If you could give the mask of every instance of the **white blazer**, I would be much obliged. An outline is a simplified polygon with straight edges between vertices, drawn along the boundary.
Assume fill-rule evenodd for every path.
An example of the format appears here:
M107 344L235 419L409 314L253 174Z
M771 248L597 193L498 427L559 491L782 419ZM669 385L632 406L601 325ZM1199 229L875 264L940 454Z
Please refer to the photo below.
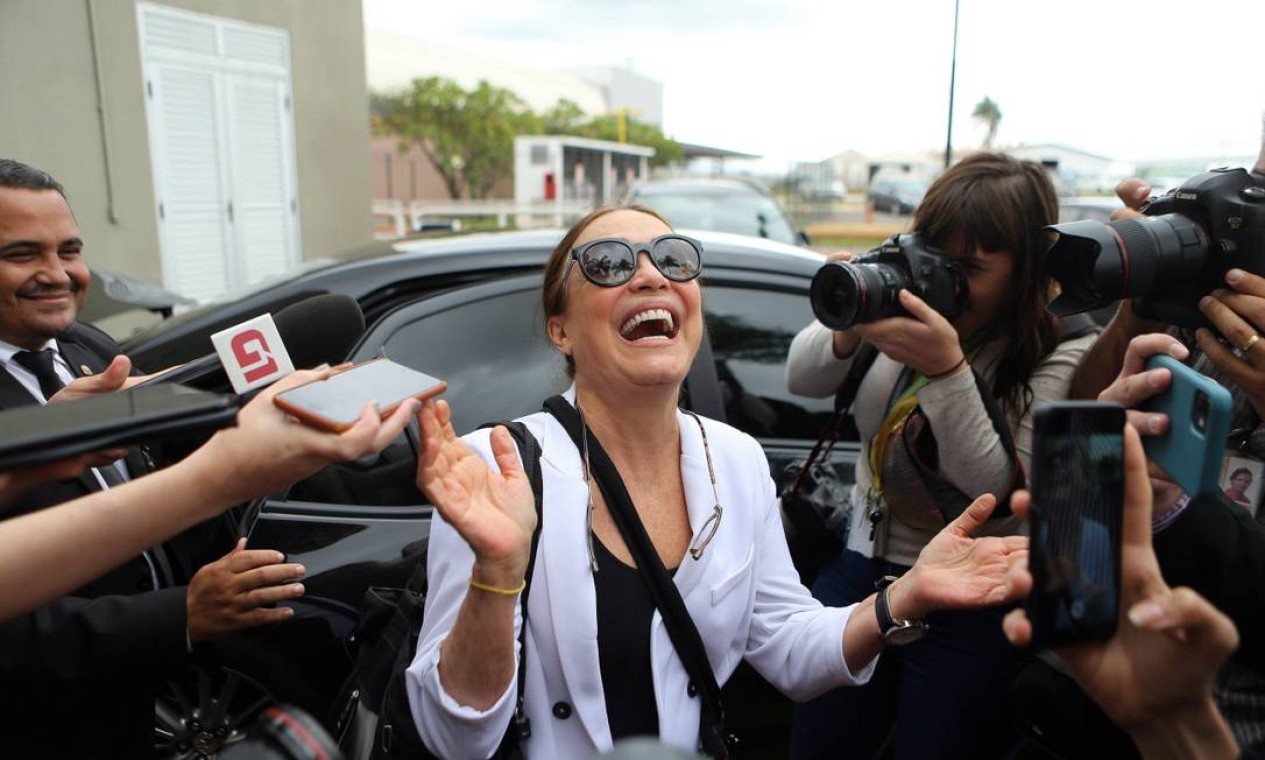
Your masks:
M789 555L773 485L763 451L754 439L722 423L704 419L724 515L713 539L697 562L686 554L673 578L700 634L718 682L724 684L743 658L782 692L801 702L839 685L866 683L877 660L853 673L842 656L842 633L853 608L823 608L800 582ZM585 535L588 494L579 453L561 424L544 411L522 419L542 445L543 524L529 598L525 700L532 733L522 746L528 758L586 758L612 749L599 663L595 594ZM470 548L436 511L430 533L425 620L406 682L413 716L426 745L442 758L487 758L495 751L512 717L517 686L514 679L493 707L483 712L457 703L442 687L438 670L441 643L453 625L468 588L473 559ZM700 700L687 694L688 677L657 610L652 618L651 661L662 743L689 751L697 749ZM713 511L713 496L699 426L688 415L678 412L683 480L690 523L695 538ZM486 428L464 438L495 469ZM516 633L523 619L516 615Z

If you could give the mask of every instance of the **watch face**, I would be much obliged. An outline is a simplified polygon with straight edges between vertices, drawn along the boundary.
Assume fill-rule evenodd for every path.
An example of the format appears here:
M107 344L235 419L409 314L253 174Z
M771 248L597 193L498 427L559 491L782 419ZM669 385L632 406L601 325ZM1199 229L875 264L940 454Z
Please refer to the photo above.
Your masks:
M920 639L927 633L928 627L920 621L915 623L908 623L894 627L886 632L885 637L888 644L893 645L902 645L911 643Z

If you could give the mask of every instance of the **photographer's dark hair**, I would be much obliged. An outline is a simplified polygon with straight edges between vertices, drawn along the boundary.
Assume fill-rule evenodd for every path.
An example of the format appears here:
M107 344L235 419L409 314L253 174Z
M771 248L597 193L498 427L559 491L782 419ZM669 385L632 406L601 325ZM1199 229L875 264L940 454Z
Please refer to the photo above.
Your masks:
M1059 334L1056 319L1046 311L1051 285L1044 260L1051 236L1042 228L1058 221L1058 196L1043 166L999 153L974 153L949 168L930 186L915 215L914 229L934 245L954 255L978 249L990 252L1009 251L1014 255L1013 291L1007 309L993 325L994 337L1005 337L1006 343L994 371L993 392L1003 405L1022 415L1033 402L1028 380L1042 360L1058 346Z
M51 175L46 172L13 159L6 159L0 158L0 187L15 189L21 189L38 191L53 190L65 197L64 188Z

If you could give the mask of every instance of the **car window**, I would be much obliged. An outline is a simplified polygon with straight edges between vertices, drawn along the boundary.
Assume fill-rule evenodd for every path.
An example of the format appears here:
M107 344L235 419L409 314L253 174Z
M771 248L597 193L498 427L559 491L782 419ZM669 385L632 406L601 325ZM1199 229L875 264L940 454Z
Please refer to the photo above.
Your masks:
M792 394L787 389L785 371L787 354L793 336L813 319L807 294L724 286L708 286L704 298L705 314L728 423L757 438L803 439L816 440L833 412L833 399L815 399Z
M452 407L454 430L463 435L485 422L518 417L538 411L544 399L565 389L569 384L560 355L553 349L545 335L537 287L504 294L457 306L410 322L385 339L383 347L388 358L445 380L449 385L443 396Z
M526 290L497 295L436 312L419 312L418 318L393 328L391 334L376 335L358 353L380 347L388 358L445 380L449 386L442 396L452 407L454 429L462 435L486 422L516 418L538 411L544 399L568 387L562 360L546 340L538 302L538 288ZM405 435L375 458L330 466L294 486L288 494L293 501L384 506L421 504L426 501L415 486L416 454Z
M755 194L737 194L715 195L701 194L667 195L654 194L641 197L636 200L657 209L674 227L712 230L765 238L794 245L799 242L792 228L781 210L771 198Z

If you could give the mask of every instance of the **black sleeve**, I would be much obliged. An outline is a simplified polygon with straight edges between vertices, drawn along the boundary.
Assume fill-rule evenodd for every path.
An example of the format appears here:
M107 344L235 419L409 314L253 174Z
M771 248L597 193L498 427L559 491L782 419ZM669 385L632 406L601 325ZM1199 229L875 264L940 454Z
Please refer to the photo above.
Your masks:
M107 596L91 599L68 597L0 625L0 672L12 676L20 674L42 674L46 677L69 681L90 677L96 678L113 671L129 679L147 674L162 674L184 661L187 653L185 586L126 596Z
M1188 586L1204 596L1232 619L1238 628L1241 641L1235 660L1259 674L1265 674L1265 527L1257 523L1244 508L1229 503L1219 495L1213 498L1197 498L1173 524L1155 535L1154 546L1164 578L1172 586Z

